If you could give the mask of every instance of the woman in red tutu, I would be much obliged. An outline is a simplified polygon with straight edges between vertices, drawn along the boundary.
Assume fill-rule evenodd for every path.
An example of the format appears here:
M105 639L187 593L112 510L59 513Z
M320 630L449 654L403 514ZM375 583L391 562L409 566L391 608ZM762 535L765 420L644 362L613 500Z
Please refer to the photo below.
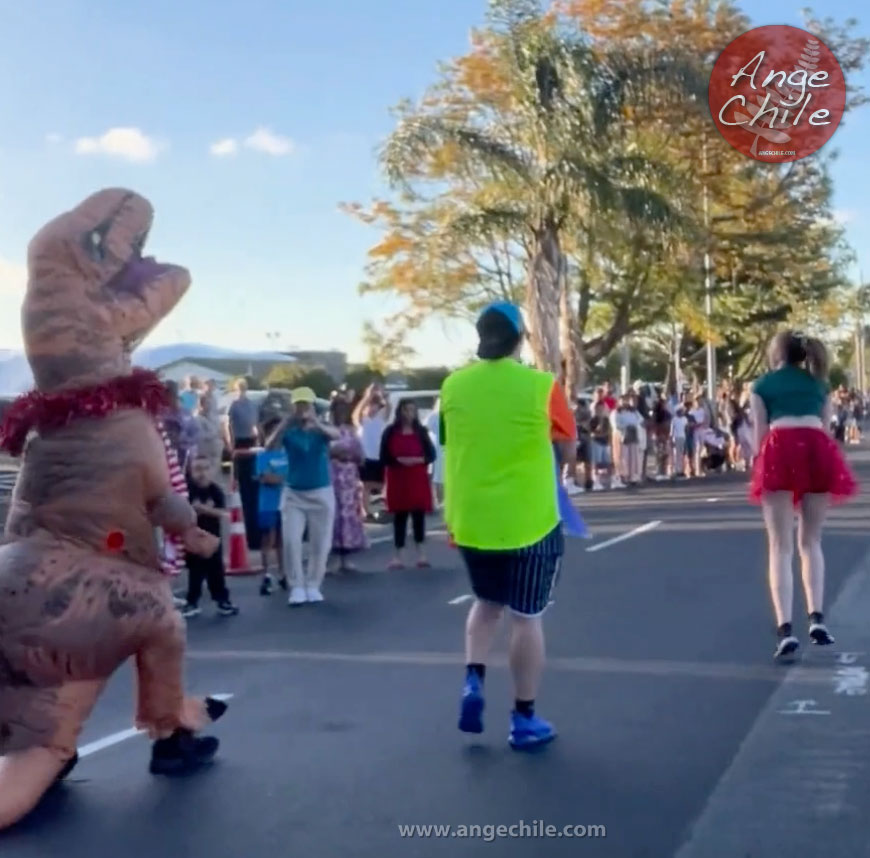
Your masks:
M774 656L779 659L792 655L800 645L792 630L794 527L795 511L799 517L798 538L803 584L809 617L809 637L814 644L827 645L835 642L823 621L824 561L820 539L829 504L847 499L856 493L856 482L838 446L829 433L831 409L827 351L820 341L789 331L776 335L769 350L771 370L754 384L751 399L756 455L749 496L762 506L768 538L770 587L778 628L778 643Z

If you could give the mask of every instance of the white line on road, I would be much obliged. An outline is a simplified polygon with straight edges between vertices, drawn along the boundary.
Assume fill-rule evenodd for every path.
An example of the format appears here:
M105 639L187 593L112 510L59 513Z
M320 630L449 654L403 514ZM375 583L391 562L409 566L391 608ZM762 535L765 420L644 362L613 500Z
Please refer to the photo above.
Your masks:
M448 605L458 605L463 603L474 599L473 595L466 594L457 597L448 601Z
M78 753L80 758L83 758L135 737L143 731L133 728L116 733L94 742L90 743L79 749Z
M655 529L661 525L663 521L651 521L626 533L606 541L590 547L585 550L588 552L596 552L620 543L637 536Z
M136 737L145 732L134 728L130 728L110 735L81 747L78 751L79 758L83 758L92 755L110 747ZM210 694L209 696L217 700L226 701L232 698L234 694L228 693Z
M720 498L714 498L707 498L706 501L708 503L714 503L719 502Z

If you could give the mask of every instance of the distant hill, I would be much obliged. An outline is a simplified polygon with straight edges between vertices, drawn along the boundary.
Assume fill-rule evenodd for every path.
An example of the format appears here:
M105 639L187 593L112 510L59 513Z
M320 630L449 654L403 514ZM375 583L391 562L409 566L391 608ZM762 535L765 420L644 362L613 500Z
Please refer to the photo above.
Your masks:
M134 353L133 360L136 365L151 369L157 369L183 359L235 359L257 362L286 363L294 360L283 354L266 351L241 351L199 343L179 343L140 348ZM0 397L17 396L29 390L33 384L33 377L24 354L20 351L0 350Z

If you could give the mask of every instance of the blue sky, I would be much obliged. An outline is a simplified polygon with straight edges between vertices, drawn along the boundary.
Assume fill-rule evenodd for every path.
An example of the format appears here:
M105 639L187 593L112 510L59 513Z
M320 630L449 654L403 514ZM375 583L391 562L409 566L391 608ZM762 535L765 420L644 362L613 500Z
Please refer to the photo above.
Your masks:
M155 202L157 216L149 247L157 257L188 265L194 273L194 287L174 314L153 334L150 343L196 340L243 348L269 348L268 332L281 332L277 345L305 348L341 348L361 358L359 335L363 319L379 318L393 306L383 298L357 296L366 252L376 235L337 210L339 201L364 200L384 191L373 152L392 127L388 109L404 96L417 97L435 76L436 62L467 50L469 29L482 21L486 0L214 0L207 4L154 0L142 4L100 0L0 0L0 298L0 346L19 346L17 306L27 240L44 221L101 186L122 185L141 191ZM842 154L835 171L836 207L870 277L870 188L864 146L870 135L870 114L864 110L841 127L832 141ZM414 340L421 362L442 363L461 359L471 340L468 330L433 323ZM800 0L767 0L755 23L800 23ZM859 13L857 0L827 0L823 11L840 19ZM870 9L861 29L870 33Z

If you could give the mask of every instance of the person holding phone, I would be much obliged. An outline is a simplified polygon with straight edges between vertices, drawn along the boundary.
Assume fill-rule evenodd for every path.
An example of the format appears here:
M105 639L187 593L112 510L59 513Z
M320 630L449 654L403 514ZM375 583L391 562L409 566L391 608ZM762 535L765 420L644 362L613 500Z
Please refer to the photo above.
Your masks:
M391 415L391 410L387 396L381 384L373 383L368 387L354 412L353 419L362 446L364 459L360 469L360 477L363 484L363 511L367 520L373 520L371 505L372 494L383 490L385 477L383 465L381 461L381 442Z
M290 577L289 605L294 606L323 602L321 587L332 545L335 511L335 495L332 484L330 465L330 444L340 438L339 430L319 420L315 409L316 395L310 388L304 387L293 391L291 395L292 412L280 421L266 444L271 449L283 448L287 456L287 479L282 502L282 518L284 566ZM310 550L307 568L303 568L303 540L307 526Z

